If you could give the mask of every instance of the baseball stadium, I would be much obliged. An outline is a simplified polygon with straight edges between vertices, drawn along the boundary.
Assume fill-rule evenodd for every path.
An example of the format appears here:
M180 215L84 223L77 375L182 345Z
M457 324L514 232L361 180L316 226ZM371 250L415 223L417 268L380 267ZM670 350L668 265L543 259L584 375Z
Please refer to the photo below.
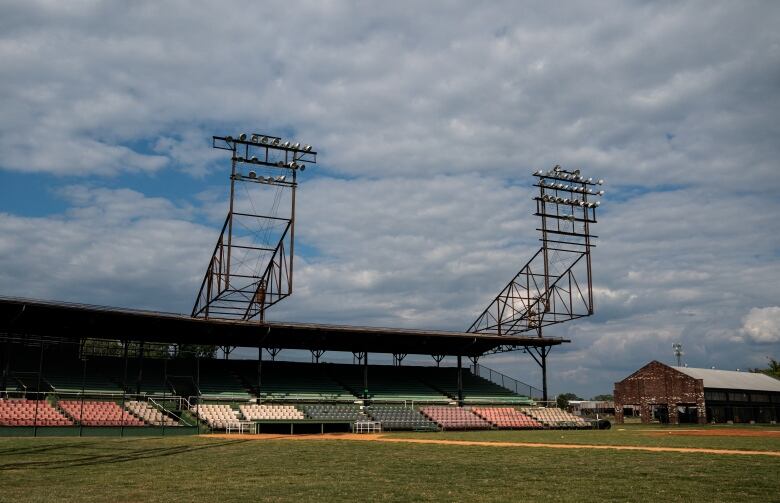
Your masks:
M0 501L223 501L245 500L300 501L366 500L371 501L653 501L777 501L780 469L780 388L773 379L742 384L722 376L656 364L618 384L611 414L592 417L560 408L548 392L548 359L553 349L572 341L544 335L547 327L588 317L595 312L591 262L603 181L560 166L533 172L533 196L541 246L464 332L269 320L270 308L293 294L296 191L301 173L318 158L311 145L262 133L212 137L212 146L230 154L230 206L190 313L181 314L13 297L0 297ZM529 357L539 367L540 389L484 365L483 357L510 352ZM325 354L341 354L340 362L324 361Z

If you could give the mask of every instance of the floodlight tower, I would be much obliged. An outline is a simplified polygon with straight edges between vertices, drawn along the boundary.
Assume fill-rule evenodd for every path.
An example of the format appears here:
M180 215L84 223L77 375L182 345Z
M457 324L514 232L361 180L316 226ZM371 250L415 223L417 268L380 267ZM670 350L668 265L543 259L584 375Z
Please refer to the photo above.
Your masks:
M540 217L541 247L469 328L468 332L498 335L514 335L535 330L540 339L544 327L591 315L594 313L591 259L591 250L597 237L590 232L596 221L596 210L601 203L596 199L605 193L599 187L605 182L582 176L580 170L568 171L556 165L551 171L535 171L539 193L534 199L536 203L536 216ZM529 353L542 368L544 400L547 400L546 358L553 345L540 345L531 347L501 346L492 352L502 352L522 349Z
M228 214L208 266L192 311L192 317L238 319L264 319L266 309L292 294L295 214L295 196L298 172L305 170L307 164L316 163L317 154L311 146L269 135L243 133L235 137L213 136L212 147L231 152L230 196ZM279 214L283 199L289 203L288 209ZM270 202L270 207L262 213L257 207Z

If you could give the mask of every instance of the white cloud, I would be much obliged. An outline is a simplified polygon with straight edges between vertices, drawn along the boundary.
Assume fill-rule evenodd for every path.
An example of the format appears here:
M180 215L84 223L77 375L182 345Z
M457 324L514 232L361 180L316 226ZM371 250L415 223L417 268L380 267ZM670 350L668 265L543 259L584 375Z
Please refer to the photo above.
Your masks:
M764 308L752 308L743 320L742 333L752 340L759 343L776 343L780 342L780 307L773 306Z
M224 216L223 192L205 184L190 205L116 187L153 185L156 176L175 169L200 179L226 160L210 147L210 136L249 130L298 137L319 149L319 163L301 177L297 240L309 254L296 262L296 294L270 313L278 319L464 329L538 247L526 173L558 163L607 179L593 258L596 316L549 330L549 335L571 337L572 345L555 349L550 360L553 390L601 393L650 358L672 361L671 342L683 342L688 364L706 366L739 360L743 368L780 349L766 308L739 321L746 311L775 302L780 282L777 167L779 127L780 3L741 5L727 2L540 4L501 3L479 9L469 3L438 5L398 2L377 8L341 1L285 3L256 7L242 3L121 4L98 2L5 2L0 17L0 62L5 70L0 89L0 197L4 178L26 173L91 178L59 190L69 208L41 218L5 207L0 219L0 289L5 293L188 312ZM505 355L492 358L501 369L539 383L527 355ZM112 189L100 188L104 176L113 176Z

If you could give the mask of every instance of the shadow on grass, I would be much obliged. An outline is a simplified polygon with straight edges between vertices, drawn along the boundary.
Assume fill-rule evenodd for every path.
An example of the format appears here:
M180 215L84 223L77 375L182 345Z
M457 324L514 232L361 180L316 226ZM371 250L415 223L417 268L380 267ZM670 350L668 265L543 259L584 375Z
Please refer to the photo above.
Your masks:
M14 448L0 449L0 456L11 455L18 455L33 454L66 449L71 449L76 446L80 447L89 447L97 445L99 442L87 442L89 443L69 444L60 444L38 445L26 448Z
M138 449L131 452L123 452L100 455L100 454L79 457L66 460L54 460L21 462L0 464L0 471L24 469L58 469L103 464L125 463L138 460L158 458L193 452L231 445L239 445L249 440L229 440L229 441L210 443L206 445L196 446L189 445ZM35 452L31 450L14 451L14 454L23 454ZM42 447L40 453L50 449ZM58 448L51 445L51 449ZM61 446L65 447L75 447L73 446ZM91 442L90 446L95 444Z

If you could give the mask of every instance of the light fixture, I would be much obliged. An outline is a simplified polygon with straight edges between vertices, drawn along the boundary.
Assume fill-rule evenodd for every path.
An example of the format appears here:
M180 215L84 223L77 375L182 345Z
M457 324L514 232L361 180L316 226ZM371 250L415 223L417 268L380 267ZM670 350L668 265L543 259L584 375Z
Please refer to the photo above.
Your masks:
M600 185L601 185L605 182L604 181L603 179L599 179L597 183Z
M597 193L599 196L603 196L605 192L604 190L601 190Z
M306 152L310 152L311 151L313 147L310 145L306 145L304 148L304 149Z
M251 142L254 143L258 143L259 141L259 136L255 134L254 133L251 137Z
M295 143L293 146L294 149L299 150L301 145L300 143Z
M588 178L587 182L589 183L593 183L593 178Z
M594 203L595 207L601 206L600 205L600 201L597 201Z
M248 173L248 177L251 179L255 179L257 178L256 173L255 171L249 171Z
M247 137L248 136L244 133L241 133L239 136L239 140L241 141L245 141Z
M292 144L288 141L287 140L284 144L284 145L285 148L289 148L291 145Z
M265 136L263 136L261 140L262 145L263 144L267 144L269 142L269 138Z
M227 142L231 142L233 141L233 137L231 136L227 136L226 139Z
M281 140L279 138L275 138L272 143L274 146L278 146L280 144Z
M578 169L573 172L573 174L578 177L579 177L580 174L580 170Z
M277 167L283 167L281 168L285 167L285 165L284 161L278 161L277 163Z
M284 175L276 177L276 181L283 182L284 182L286 177Z
M303 164L301 164L299 168L300 171L305 171L306 166Z
M258 163L258 158L256 156L252 156L250 160L253 163Z

